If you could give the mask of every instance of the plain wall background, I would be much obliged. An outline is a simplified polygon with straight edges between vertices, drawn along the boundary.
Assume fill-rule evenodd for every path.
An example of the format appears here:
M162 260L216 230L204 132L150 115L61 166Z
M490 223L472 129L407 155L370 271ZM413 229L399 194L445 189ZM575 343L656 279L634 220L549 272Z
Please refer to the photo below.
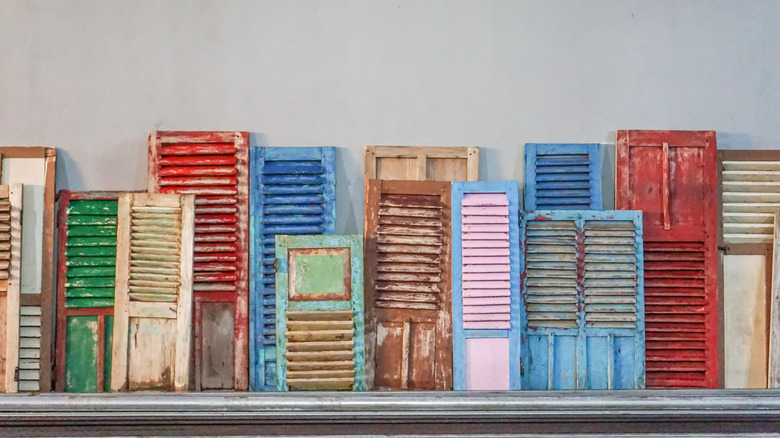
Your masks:
M256 144L274 146L338 146L337 233L362 232L362 158L364 145L457 145L481 147L481 180L522 179L522 145L527 142L612 142L615 129L716 129L720 148L769 149L780 146L780 1L648 0L529 0L481 1L471 0L151 1L82 0L42 2L7 0L0 3L0 145L42 145L59 148L57 188L77 190L133 190L145 188L147 136L149 130L247 130L255 133Z

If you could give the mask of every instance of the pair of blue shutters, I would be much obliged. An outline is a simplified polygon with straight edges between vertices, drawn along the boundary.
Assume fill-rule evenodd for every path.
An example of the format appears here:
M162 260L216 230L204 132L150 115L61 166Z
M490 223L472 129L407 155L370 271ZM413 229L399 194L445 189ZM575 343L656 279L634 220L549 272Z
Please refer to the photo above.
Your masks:
M530 143L525 145L525 210L602 210L602 148L600 144L542 144Z
M250 389L254 391L276 391L276 340L275 243L275 235L298 235L335 234L335 147L251 147L250 152L250 262Z

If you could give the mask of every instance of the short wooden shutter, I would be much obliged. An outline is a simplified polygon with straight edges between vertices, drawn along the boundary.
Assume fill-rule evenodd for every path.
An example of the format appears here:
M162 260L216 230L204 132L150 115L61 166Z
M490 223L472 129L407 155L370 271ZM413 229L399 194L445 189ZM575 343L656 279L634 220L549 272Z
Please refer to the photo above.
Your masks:
M525 147L525 210L549 209L554 210L566 209L585 210L602 210L602 190L601 177L602 150L600 144L543 144L527 143Z
M250 266L251 295L250 328L250 386L253 391L276 390L276 345L275 328L276 324L275 261L274 239L277 234L287 235L310 234L333 234L335 230L335 147L252 147L251 152L251 215L250 222L251 258L254 262Z
M364 177L366 181L370 179L389 180L445 181L477 181L479 166L479 147L443 147L421 146L365 146L365 158Z
M276 300L277 316L276 333L277 361L276 368L279 391L296 390L366 390L363 281L362 235L334 235L330 236L276 236L276 258L278 269L276 280Z
M521 269L523 336L522 346L523 368L523 389L543 390L550 389L639 389L644 387L644 347L642 235L641 213L636 211L539 210L522 213L520 223L522 242L521 251L526 254Z
M192 267L194 212L194 197L190 195L124 194L119 197L118 211L115 304L111 385L112 391L129 390L171 390L182 391L188 388L190 360L192 308Z
M412 389L449 390L452 384L451 245L450 213L451 183L368 180L366 188L365 232L367 325L367 343L369 354L369 371L374 373L374 387L380 389Z
M718 266L717 261L718 217L716 169L717 161L715 131L618 131L616 146L616 208L643 211L644 234L647 342L647 386L651 388L714 388L718 386Z
M59 237L58 256L57 342L56 349L55 389L59 391L78 392L101 392L110 390L110 386L116 264L116 241L118 192L82 192L60 191L59 196L58 232Z
M249 158L248 156L248 132L151 132L149 140L149 175L148 188L150 193L196 194L194 272L194 364L192 388L197 391L223 389L248 390L248 197Z
M518 184L515 180L498 182L455 182L452 186L453 280L453 347L454 389L495 390L521 390L520 357L520 305L519 203Z
M16 370L37 365L37 362L32 361L28 358L19 359L20 309L21 234L22 200L22 184L17 184L0 186L0 393L9 393L18 391L18 383L16 379Z

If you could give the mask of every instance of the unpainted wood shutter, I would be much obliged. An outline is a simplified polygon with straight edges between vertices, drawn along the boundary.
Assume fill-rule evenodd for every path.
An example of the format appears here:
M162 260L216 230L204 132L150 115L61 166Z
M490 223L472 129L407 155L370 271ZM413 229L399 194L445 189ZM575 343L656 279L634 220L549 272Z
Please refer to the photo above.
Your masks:
M365 146L365 158L364 177L366 181L370 179L391 180L446 181L477 181L479 168L479 147L446 147L424 146Z
M119 198L117 237L118 235L113 348L111 386L112 391L127 390L187 390L189 378L192 301L192 262L194 215L194 197L190 195L124 194Z
M9 393L18 391L18 383L16 377L17 369L35 369L38 365L38 361L30 358L20 358L19 338L20 334L20 291L21 245L22 184L18 184L0 186L0 393Z
M453 259L453 347L454 389L495 390L520 389L520 330L519 249L519 198L517 182L455 182L452 187Z
M616 208L643 211L647 339L646 346L647 387L652 388L714 388L718 386L718 264L717 260L718 218L716 167L717 162L715 133L711 131L618 131L616 146Z
M602 153L600 144L543 144L527 143L525 147L525 210L549 209L554 210L566 209L583 210L587 209L602 210L602 194L601 171Z
M332 236L276 236L276 253L279 270L276 277L277 331L277 383L279 391L296 390L366 390L365 358L364 307L362 283L362 235L336 235Z
M371 314L369 318L371 330L367 340L375 372L374 387L384 389L450 389L452 382L451 248L450 211L450 183L369 180L367 186L365 223L367 272L366 279L367 301Z
M275 235L330 234L335 233L335 147L252 147L251 152L251 252L251 318L250 387L255 391L276 390L276 347L275 328L276 324L275 289Z
M523 389L639 389L644 387L644 340L642 261L642 235L641 214L635 211L540 210L523 213L521 219L522 251L525 251L521 280L523 301L522 311L523 325Z
M151 132L148 188L150 193L190 194L196 195L194 273L194 351L195 357L192 387L195 391L223 389L246 390L248 386L248 198L249 159L248 152L248 132L177 132ZM232 356L233 360L225 360L225 356Z

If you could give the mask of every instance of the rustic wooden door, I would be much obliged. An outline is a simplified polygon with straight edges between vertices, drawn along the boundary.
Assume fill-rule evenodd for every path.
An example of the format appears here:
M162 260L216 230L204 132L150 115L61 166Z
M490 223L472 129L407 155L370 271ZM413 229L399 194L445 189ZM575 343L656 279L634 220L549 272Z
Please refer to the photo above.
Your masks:
M250 387L253 391L272 391L277 389L276 376L276 343L275 330L276 322L275 263L274 235L321 234L333 234L335 230L335 147L252 147L250 151L251 170L250 187L251 206L250 225L250 257L251 261L250 272Z
M248 132L170 132L151 132L149 140L149 172L148 189L150 193L172 193L196 195L194 271L194 318L193 357L194 363L191 386L195 391L225 389L248 390L248 218L248 180L249 176Z
M617 209L639 210L643 212L644 233L647 342L647 386L651 388L714 388L718 386L718 265L717 261L718 217L716 168L717 162L715 133L711 131L618 131L616 146L616 183L615 204Z
M21 362L30 361L26 358L19 360L20 310L21 235L22 203L23 189L21 184L0 186L0 393L8 393L17 392L18 388L17 374Z
M521 214L521 250L525 255L521 271L523 340L522 349L523 389L539 390L590 389L640 389L645 387L644 359L645 329L643 297L642 228L641 213L637 211L539 210Z
M421 146L365 146L365 158L364 177L366 181L370 179L389 180L441 181L477 181L479 168L479 147L443 147Z
M278 269L276 279L277 322L276 327L277 383L279 391L296 390L366 390L363 282L363 254L362 235L304 236L280 236L276 236L276 260Z
M111 390L171 390L182 391L188 388L190 360L192 309L192 264L194 225L194 197L190 195L160 194L128 194L120 195L118 206L116 277L112 355Z
M366 186L365 233L367 332L367 343L369 358L369 380L378 389L410 389L449 390L452 385L451 243L450 214L451 184L442 182L387 181L369 180Z
M553 210L567 209L584 210L602 210L602 148L600 144L546 144L526 143L525 148L525 165L524 210L548 209Z
M517 181L495 182L454 182L452 186L452 219L453 331L453 385L455 390L521 390L520 357L521 324L520 310L519 197Z

